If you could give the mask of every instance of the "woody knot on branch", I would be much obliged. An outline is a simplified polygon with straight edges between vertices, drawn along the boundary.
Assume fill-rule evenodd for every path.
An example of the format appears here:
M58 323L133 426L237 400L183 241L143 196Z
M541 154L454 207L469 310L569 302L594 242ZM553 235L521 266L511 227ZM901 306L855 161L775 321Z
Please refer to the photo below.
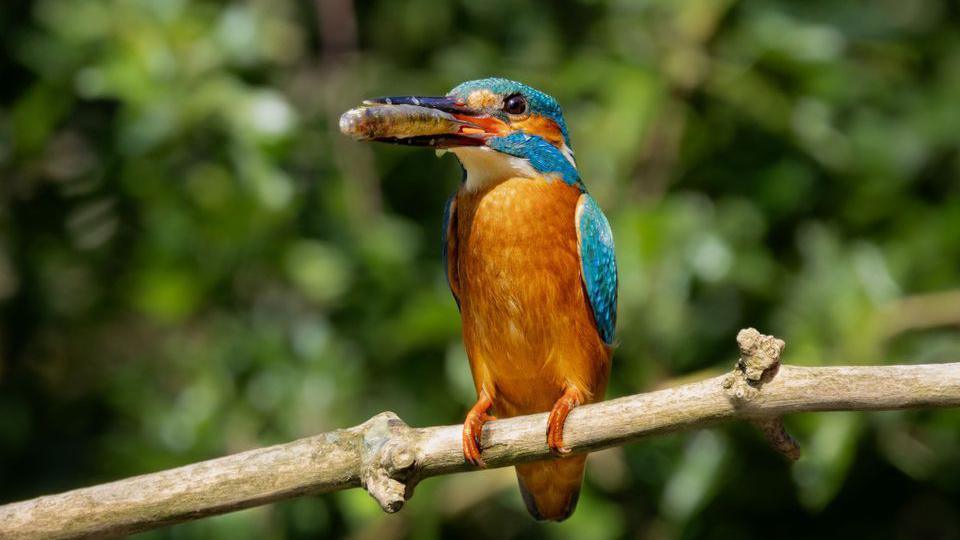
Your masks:
M773 336L762 334L754 328L745 328L738 333L737 338L740 354L734 369L723 381L723 385L732 401L739 407L760 396L762 385L775 377L780 367L780 357L785 347L785 342ZM768 442L779 452L794 461L800 458L800 448L798 443L786 430L781 416L755 418L750 421L761 431Z
M411 497L417 481L416 474L416 450L411 441L411 429L395 413L387 411L379 414L367 421L364 426L361 453L361 485L378 503L385 512L393 513L401 509L407 499Z

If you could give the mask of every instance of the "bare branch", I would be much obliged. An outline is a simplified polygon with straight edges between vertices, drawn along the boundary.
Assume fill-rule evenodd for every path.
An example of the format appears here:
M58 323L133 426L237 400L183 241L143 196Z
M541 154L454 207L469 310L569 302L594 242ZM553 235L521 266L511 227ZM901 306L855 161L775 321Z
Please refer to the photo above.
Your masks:
M0 506L0 539L73 538L125 534L295 497L364 486L387 513L397 511L412 494L417 482L427 477L472 470L462 457L460 425L411 429L392 413L383 413L358 426L165 471L73 491ZM781 415L794 412L952 407L960 406L960 363L863 367L795 367L778 365L784 342L749 329L737 336L743 354L732 374L675 387L575 408L567 420L563 441L575 454L623 444L655 435L710 426L729 419L743 419L758 425L777 450L795 459L800 449L782 428ZM552 457L546 443L546 413L493 421L483 431L483 455L488 467L502 467Z

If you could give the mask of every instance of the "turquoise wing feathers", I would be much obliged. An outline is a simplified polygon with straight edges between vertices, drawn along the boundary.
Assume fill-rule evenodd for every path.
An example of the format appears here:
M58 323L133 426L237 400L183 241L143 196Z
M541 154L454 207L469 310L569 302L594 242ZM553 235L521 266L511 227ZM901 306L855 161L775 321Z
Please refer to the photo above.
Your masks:
M608 221L594 199L585 192L577 204L576 223L582 278L598 331L603 341L609 345L614 343L617 312L618 281L613 236Z

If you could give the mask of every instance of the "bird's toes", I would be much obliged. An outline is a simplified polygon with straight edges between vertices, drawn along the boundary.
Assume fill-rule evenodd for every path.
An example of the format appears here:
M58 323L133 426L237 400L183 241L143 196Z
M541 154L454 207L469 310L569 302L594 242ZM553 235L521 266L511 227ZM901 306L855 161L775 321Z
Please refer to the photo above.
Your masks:
M562 424L551 424L548 429L547 440L548 447L554 454L563 455L569 454L570 450L564 447L562 434L563 426Z
M482 422L475 418L468 418L464 425L462 436L462 442L464 458L469 463L475 466L483 468L485 464L481 456L481 447L480 435L482 431Z
M571 450L565 447L564 446L562 441L558 441L553 445L551 447L551 451L555 454L560 456L564 456L570 454Z
M486 466L481 456L481 452L475 443L468 443L464 449L464 457L467 462L477 467L484 468Z

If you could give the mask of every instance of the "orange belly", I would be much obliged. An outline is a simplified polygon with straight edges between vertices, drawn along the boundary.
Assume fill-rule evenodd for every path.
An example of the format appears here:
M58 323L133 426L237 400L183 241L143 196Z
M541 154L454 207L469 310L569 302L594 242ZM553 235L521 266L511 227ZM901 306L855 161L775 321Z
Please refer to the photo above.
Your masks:
M581 191L560 181L515 178L476 192L460 191L457 200L458 276L464 340L477 390L485 388L493 399L495 414L506 417L549 410L567 387L575 387L587 395L587 401L602 399L610 367L610 349L602 341L594 323L581 278L574 213Z

